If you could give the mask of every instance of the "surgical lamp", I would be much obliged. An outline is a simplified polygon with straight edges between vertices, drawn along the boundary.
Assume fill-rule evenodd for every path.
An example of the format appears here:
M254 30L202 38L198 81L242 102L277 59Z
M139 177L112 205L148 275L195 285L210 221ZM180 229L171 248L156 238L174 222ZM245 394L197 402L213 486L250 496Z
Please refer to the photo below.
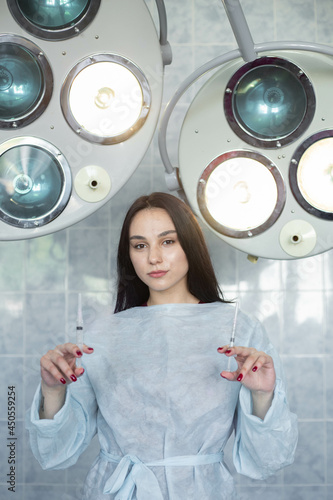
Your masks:
M129 179L146 153L156 128L161 105L164 66L171 63L171 50L167 40L167 23L163 0L156 0L160 27L160 40L145 0L124 0L115 2L96 0L8 0L2 10L0 42L0 240L19 240L40 236L63 229L89 216L113 197Z
M184 81L166 107L160 126L159 145L162 160L165 166L168 189L180 192L206 226L220 238L237 249L246 253L254 263L258 257L289 260L318 254L333 248L333 113L327 104L331 99L331 80L333 76L333 50L330 46L299 42L277 42L254 44L239 1L227 0L223 3L239 48L214 59L200 67ZM166 141L167 126L173 111L180 98L192 84L213 70L214 74L201 88L188 108L181 130L178 149L179 167L172 166L167 150Z

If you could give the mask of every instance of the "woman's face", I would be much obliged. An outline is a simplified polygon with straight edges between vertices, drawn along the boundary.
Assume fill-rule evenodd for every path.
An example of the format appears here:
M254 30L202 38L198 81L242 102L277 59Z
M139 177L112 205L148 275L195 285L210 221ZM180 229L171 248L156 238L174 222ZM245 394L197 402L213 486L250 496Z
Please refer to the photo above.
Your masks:
M137 276L149 287L150 295L158 293L167 293L169 301L170 298L188 294L187 280L188 266L187 258L180 244L175 227L171 218L164 209L156 208L142 210L135 215L130 225L129 232L129 238L130 246L129 251L131 260Z

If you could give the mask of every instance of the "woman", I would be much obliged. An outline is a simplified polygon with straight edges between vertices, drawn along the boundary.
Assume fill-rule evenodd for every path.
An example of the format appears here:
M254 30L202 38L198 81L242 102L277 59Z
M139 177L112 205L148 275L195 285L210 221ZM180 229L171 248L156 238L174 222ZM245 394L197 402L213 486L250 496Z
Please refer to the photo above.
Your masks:
M233 430L235 434L233 458L237 472L262 480L292 462L297 440L296 416L290 413L286 399L279 358L259 324L242 313L238 314L235 347L228 346L234 320L235 306L224 300L218 285L200 227L186 204L169 194L154 193L138 199L130 208L124 222L118 249L118 291L115 312L100 319L86 339L84 368L75 367L76 358L83 356L76 344L66 343L48 352L41 360L41 388L37 391L28 420L32 450L43 468L63 468L74 464L94 435L98 433L101 449L86 479L83 498L87 500L117 499L162 500L210 500L234 498L233 480L223 461L223 450ZM233 371L227 371L228 357L233 357Z

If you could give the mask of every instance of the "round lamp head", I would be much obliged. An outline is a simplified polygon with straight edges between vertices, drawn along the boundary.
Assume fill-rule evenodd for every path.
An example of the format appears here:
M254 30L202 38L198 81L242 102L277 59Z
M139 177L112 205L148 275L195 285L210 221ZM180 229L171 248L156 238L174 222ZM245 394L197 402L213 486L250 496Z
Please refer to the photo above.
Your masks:
M52 94L53 84L53 78L51 69L49 64L39 47L24 38L12 35L0 35L0 128L4 129L11 128L17 128L28 124L35 120L42 114L49 102Z
M285 188L282 176L276 167L264 156L248 151L232 151L215 158L205 169L199 181L197 194L200 211L208 224L219 233L235 238L247 238L259 234L269 228L278 218L285 203Z
M125 141L141 128L149 113L151 97L148 81L136 65L121 56L109 54L100 54L84 60L74 67L66 79L61 92L61 102L63 114L73 130L83 138L89 141L104 144L113 144Z
M224 100L224 106L227 120L236 134L249 144L269 148L274 148L291 143L302 134L309 125L313 117L315 108L315 95L310 81L300 68L287 60L275 57L263 57L242 66L228 82Z
M56 40L67 39L80 33L83 29L87 27L95 16L100 5L100 0L7 0L9 9L16 20L25 30L37 37L49 40Z
M300 205L309 213L319 218L329 220L333 220L333 130L326 130L313 135L301 144L295 152L290 164L289 177L291 188L295 197Z
M17 227L26 228L41 226L48 223L60 214L67 204L71 193L71 174L69 165L58 149L44 140L31 137L14 138L0 145L0 218L3 222Z
M213 234L235 248L255 258L290 259L308 257L333 249L333 130L322 130L323 123L332 123L330 103L331 93L332 56L304 51L282 50L268 57L262 57L245 64L241 57L226 63L207 80L195 96L188 109L182 125L179 142L178 172L179 185L193 210Z

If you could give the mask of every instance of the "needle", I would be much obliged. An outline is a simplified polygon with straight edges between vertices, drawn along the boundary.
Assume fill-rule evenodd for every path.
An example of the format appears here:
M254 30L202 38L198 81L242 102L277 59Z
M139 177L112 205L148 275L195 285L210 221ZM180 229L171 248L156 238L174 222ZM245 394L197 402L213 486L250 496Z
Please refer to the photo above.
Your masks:
M79 293L78 298L78 310L77 314L76 331L76 342L78 347L81 352L83 352L83 325L82 310L82 306L81 293ZM77 358L76 363L76 367L81 367L81 358Z
M233 324L232 333L231 335L229 347L233 347L234 346L235 336L236 325L238 312L239 306L239 302L237 301L235 305L235 310ZM228 360L227 371L230 371L231 359L231 357L229 357Z

